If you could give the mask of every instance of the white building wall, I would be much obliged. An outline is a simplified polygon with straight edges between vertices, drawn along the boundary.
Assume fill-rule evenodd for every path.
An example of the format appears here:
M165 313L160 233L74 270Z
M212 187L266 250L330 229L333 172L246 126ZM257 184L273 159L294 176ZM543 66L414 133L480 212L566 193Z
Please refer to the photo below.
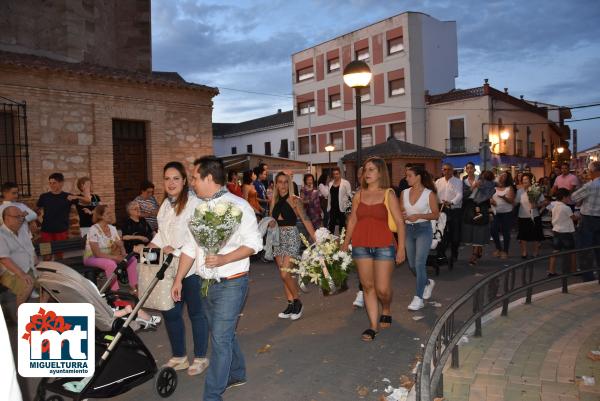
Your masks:
M262 130L257 132L234 134L222 137L215 137L213 140L213 146L215 154L219 156L227 156L232 154L232 147L237 147L237 154L247 153L247 145L251 144L253 148L252 153L265 155L265 142L271 142L271 156L279 156L281 141L283 139L287 139L288 143L289 159L296 160L295 133L293 125L288 126Z

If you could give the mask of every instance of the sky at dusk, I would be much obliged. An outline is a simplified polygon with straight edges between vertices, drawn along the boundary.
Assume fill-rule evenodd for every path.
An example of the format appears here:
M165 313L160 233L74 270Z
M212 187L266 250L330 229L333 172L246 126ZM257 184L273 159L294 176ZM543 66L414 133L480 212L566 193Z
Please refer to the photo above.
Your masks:
M531 0L527 1L433 0L394 1L390 0L260 0L246 1L152 0L153 69L159 71L177 71L188 81L218 87L221 93L215 98L213 122L238 122L275 113L277 109L292 110L292 81L291 54L375 22L406 11L423 12L437 19L456 21L458 32L459 75L456 81L456 88L480 87L484 78L489 78L491 85L501 90L507 86L511 94L547 103L570 106L600 103L600 0ZM568 124L579 131L579 150L600 143L600 119ZM573 120L600 116L600 107L573 109Z

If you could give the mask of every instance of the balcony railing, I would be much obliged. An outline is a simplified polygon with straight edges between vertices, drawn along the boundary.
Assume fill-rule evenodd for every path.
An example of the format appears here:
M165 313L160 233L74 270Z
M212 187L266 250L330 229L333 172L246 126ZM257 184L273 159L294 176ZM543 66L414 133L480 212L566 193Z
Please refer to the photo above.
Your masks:
M523 141L521 140L517 140L516 143L516 155L519 156L523 156Z
M465 153L466 151L466 138L448 138L450 139L445 139L445 144L446 152L444 152L448 154L457 153Z

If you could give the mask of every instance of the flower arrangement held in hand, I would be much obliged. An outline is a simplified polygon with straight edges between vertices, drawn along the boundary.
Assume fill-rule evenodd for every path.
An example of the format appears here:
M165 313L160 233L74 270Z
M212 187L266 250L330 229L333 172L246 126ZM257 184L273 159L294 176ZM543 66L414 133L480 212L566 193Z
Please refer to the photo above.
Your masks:
M539 199L542 194L542 190L538 184L537 183L533 183L528 189L527 191L527 195L530 203L532 207L536 207L537 204Z
M196 207L194 214L188 224L188 227L199 247L203 249L207 255L216 255L227 242L238 227L241 222L242 216L242 210L235 204L227 201L223 201L212 205L208 203L202 203ZM216 281L220 281L218 268L208 268L203 265L203 282L201 292L203 296L207 296L210 285Z
M356 191L352 191L347 197L344 201L342 210L341 211L347 216L351 213L352 209L352 202ZM343 243L343 238L342 241Z
M290 273L298 274L301 280L305 284L312 283L316 284L325 292L332 294L337 292L344 286L349 273L355 268L353 260L349 252L341 251L340 247L343 242L346 230L342 230L340 237L335 236L329 232L326 228L320 228L315 233L316 242L312 246L302 234L301 238L307 248L303 253L300 260L294 259L291 261L298 267L289 270Z

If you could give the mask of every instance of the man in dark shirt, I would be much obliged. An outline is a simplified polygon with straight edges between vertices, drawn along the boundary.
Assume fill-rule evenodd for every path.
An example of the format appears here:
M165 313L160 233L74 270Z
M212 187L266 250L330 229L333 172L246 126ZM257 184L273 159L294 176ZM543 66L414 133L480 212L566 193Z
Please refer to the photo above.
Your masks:
M43 219L40 236L40 242L47 242L64 240L68 239L69 217L71 206L76 202L76 197L62 190L64 183L64 176L60 173L54 173L49 176L49 183L50 191L40 195L36 206L43 211Z
M268 201L266 189L263 183L267 176L267 170L264 169L264 165L260 166L254 168L253 170L257 177L253 184L257 192L257 197L260 205L264 210L269 210L269 201Z

